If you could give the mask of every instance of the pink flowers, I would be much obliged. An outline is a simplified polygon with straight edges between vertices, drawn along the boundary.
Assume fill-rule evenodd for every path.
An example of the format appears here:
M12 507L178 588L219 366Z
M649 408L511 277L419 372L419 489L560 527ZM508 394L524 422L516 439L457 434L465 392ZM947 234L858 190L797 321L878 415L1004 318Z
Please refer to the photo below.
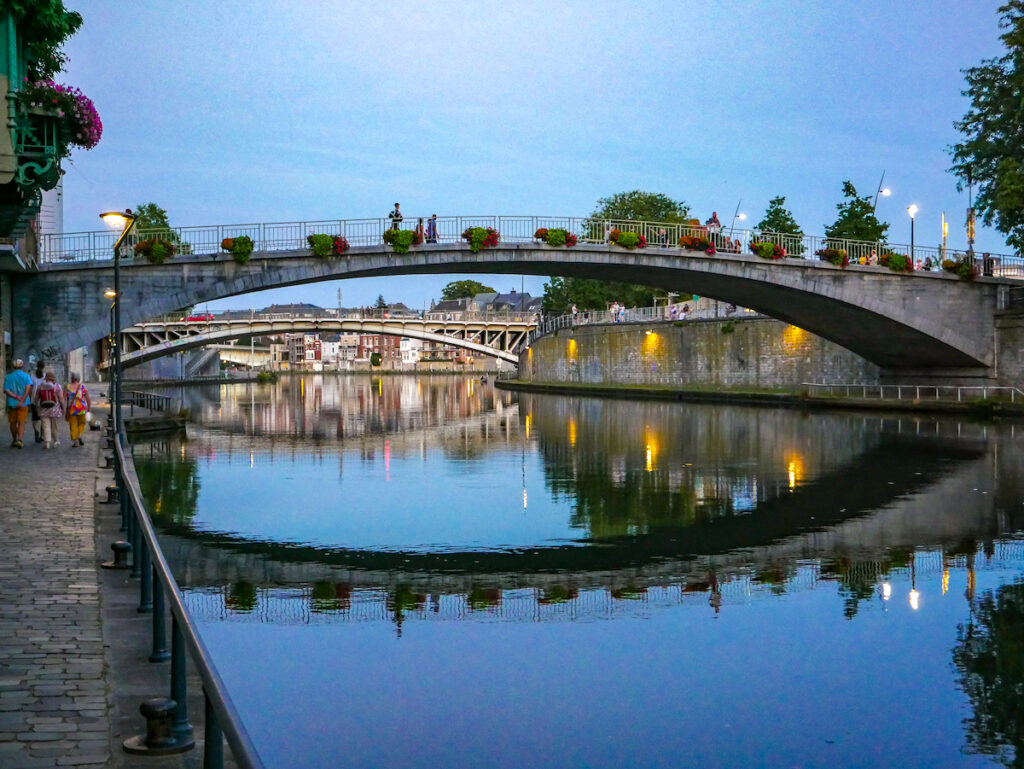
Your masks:
M79 146L85 149L90 149L96 146L102 137L103 128L101 119L92 101L80 89L58 84L49 80L30 82L26 79L18 97L22 104L30 108L38 109L55 107L56 114L65 121L67 128L68 144Z

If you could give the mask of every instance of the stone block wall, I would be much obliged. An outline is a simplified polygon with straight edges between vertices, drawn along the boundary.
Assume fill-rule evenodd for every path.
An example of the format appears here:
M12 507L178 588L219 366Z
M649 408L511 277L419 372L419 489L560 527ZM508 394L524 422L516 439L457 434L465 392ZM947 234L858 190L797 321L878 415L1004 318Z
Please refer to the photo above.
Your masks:
M520 355L520 379L535 382L638 385L791 388L806 382L852 383L878 383L880 375L879 367L839 346L782 321L760 318L752 319L664 322L648 326L631 324L583 326L541 338Z

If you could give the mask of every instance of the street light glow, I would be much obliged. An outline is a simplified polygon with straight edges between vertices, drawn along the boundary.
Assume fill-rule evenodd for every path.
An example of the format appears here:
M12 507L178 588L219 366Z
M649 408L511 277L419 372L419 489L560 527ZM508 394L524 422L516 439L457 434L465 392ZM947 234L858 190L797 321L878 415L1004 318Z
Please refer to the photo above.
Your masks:
M886 188L880 190L879 193L882 196L889 197L892 193L892 192L890 188L886 187Z
M746 220L747 216L745 213L739 213L737 216L738 219L742 221Z
M129 209L123 212L113 211L101 213L100 217L107 225L113 229L122 229L135 220L135 217Z
M104 291L104 296L109 299L114 299L112 298L116 297L116 292L112 289L108 289Z
M919 207L915 204L911 204L907 209L909 214L912 219L915 218L916 214L919 210Z

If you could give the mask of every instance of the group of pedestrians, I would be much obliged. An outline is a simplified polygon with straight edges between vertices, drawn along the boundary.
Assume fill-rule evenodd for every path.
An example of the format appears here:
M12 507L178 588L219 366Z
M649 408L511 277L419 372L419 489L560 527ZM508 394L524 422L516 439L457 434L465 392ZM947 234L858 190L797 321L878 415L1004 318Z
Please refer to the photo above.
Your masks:
M72 449L84 445L83 436L91 406L90 396L79 375L73 372L66 388L57 383L53 370L46 370L41 362L32 375L24 371L24 362L19 359L14 361L11 372L4 379L4 393L6 401L12 448L22 449L24 445L24 434L30 414L36 443L43 443L45 449L60 447L61 421L68 421Z
M417 221L417 225L414 231L418 236L420 242L431 243L438 243L438 237L437 214L435 213L424 223L424 218L420 217ZM399 230L404 217L400 209L400 203L396 202L393 209L387 216L390 221L392 230Z

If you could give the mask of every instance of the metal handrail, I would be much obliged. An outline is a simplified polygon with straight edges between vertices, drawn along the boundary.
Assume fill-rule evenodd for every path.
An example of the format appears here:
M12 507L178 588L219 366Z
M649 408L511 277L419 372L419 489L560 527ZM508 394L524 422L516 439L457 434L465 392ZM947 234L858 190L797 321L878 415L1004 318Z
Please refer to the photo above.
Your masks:
M131 407L131 414L134 415L134 410L136 406L147 409L151 412L165 412L169 410L170 404L172 399L170 396L143 391L125 391L122 395L121 404Z
M822 247L846 250L853 266L862 258L868 261L886 252L913 253L916 262L931 259L935 270L942 259L965 256L965 251L874 241L863 241L820 236L765 232L750 229L722 228L718 234L709 234L707 228L686 223L573 217L484 215L437 217L438 245L462 243L462 232L469 227L491 227L498 230L504 243L535 243L534 234L540 228L564 228L586 244L608 244L610 231L614 229L643 235L648 241L647 250L667 248L678 253L680 238L684 236L708 237L720 253L749 254L750 243L768 241L784 246L791 258L812 259ZM159 237L175 241L182 255L206 255L225 254L221 247L222 239L244 236L252 238L255 252L294 251L309 254L308 234L326 233L345 237L351 246L381 246L383 233L392 226L386 218L215 225L137 231L131 234L123 247L123 256L131 256L135 244L148 238ZM57 264L110 259L117 234L105 230L74 233L42 235L39 244L39 262ZM1024 258L1014 254L988 254L985 259L978 255L986 274L1008 277L1024 277ZM407 229L415 228L420 217L406 216L402 224Z
M144 502L133 459L126 449L128 435L121 429L114 441L123 494L122 500L130 509L130 519L134 527L135 559L141 558L143 566L142 581L142 603L146 602L147 586L152 592L153 612L161 611L164 598L174 621L174 633L180 633L202 681L207 713L207 758L217 755L219 746L210 744L222 732L231 748L236 763L243 769L265 769L262 762L204 642L185 604L183 596L161 549ZM144 569L147 562L152 566L152 581L147 585L148 576ZM210 723L211 712L215 723Z
M1024 391L1014 386L1000 386L978 385L964 386L950 385L910 384L877 384L857 383L833 384L803 382L802 386L808 388L808 394L813 394L813 390L826 390L830 394L838 391L847 397L855 397L885 399L887 393L895 393L887 397L898 399L911 398L918 400L925 398L936 400L942 399L941 393L946 392L951 400L954 394L957 402L962 402L964 395L979 392L982 398L988 398L990 393L1004 397L1009 394L1010 403L1015 403L1018 396L1024 400Z

